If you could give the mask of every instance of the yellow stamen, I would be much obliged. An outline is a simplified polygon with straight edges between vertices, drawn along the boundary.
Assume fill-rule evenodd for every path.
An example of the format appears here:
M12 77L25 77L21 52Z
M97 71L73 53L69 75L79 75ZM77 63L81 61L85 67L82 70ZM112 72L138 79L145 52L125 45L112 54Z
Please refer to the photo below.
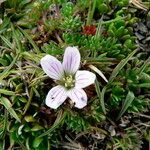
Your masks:
M70 75L62 79L64 81L64 85L66 88L70 88L74 87L75 80L74 80L72 75Z

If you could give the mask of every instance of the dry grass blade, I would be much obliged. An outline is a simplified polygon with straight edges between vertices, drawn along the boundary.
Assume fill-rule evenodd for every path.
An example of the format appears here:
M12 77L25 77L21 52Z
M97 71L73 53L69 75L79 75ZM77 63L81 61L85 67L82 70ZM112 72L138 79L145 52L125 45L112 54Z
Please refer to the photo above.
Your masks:
M130 4L131 3L140 9L142 9L146 11L148 10L148 6L147 8L140 0L130 0Z
M105 82L109 82L108 81L102 72L96 67L92 65L89 65L89 69L90 68L102 77L105 81Z

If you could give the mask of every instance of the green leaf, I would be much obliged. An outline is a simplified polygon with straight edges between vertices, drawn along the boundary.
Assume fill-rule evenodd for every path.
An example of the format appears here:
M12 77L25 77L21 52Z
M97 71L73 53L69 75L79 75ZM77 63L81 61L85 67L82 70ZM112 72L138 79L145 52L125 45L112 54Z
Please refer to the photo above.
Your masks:
M124 102L121 110L117 118L117 120L123 115L130 105L134 99L135 97L133 92L129 91Z
M131 39L127 39L124 44L125 47L128 48L132 48L133 44Z
M43 140L43 138L35 138L33 142L33 147L35 148L39 147L39 146Z
M123 35L124 29L126 27L123 26L119 28L116 32L116 36L119 37Z
M87 19L86 25L90 25L93 18L94 13L96 6L96 0L90 2L89 0L89 7ZM92 4L92 2L93 2L93 3Z
M29 115L28 116L24 116L26 117L24 118L26 122L35 122L36 120L36 119L32 117L34 116Z
M101 99L100 97L101 101L102 107L104 114L106 114L105 103L104 102L104 98L107 87L108 86L104 86L104 88L102 90L101 95Z
M108 10L108 6L104 3L100 4L102 5L98 5L99 12L102 13L106 13Z
M4 146L2 141L0 141L0 149L2 150Z
M29 140L30 142L30 138L29 136L26 140L26 150L30 150L31 148L30 147Z
M103 99L101 97L101 93L99 85L99 83L96 78L95 85L95 86L98 97L100 101L101 106L104 113L105 114L106 114L105 105Z
M24 115L25 115L30 106L32 100L33 94L33 89L32 87L29 93L29 98L24 108L23 116Z
M150 82L150 75L144 72L142 72L141 74L140 72L139 78L142 80L147 81L145 82Z
M120 70L124 67L131 58L137 51L138 50L135 50L131 53L117 65L113 71L109 79L109 83L111 83L115 78L118 74Z
M0 81L4 78L6 78L8 76L10 68L11 69L12 68L16 61L18 57L18 54L13 60L9 66L1 73L0 74Z
M0 35L0 38L5 42L7 46L11 49L13 48L13 46L10 41L8 41L5 37Z
M6 90L4 89L0 89L0 94L9 95L9 96L14 95L15 95L15 92Z
M137 75L141 75L142 71L143 72L150 62L150 56L144 63L141 67L139 71L139 74Z
M148 83L142 83L135 86L140 87L141 87L142 89L142 87L149 88L150 88L150 82Z
M4 139L5 136L7 131L8 117L8 113L6 109L4 112L4 116L1 116L0 121L0 139Z
M7 66L8 62L7 64L7 60L0 58L0 64L4 65L2 66Z
M30 43L33 47L36 53L40 53L40 51L38 47L33 40L29 34L20 28L19 28L24 35L29 41Z
M17 47L16 52L20 53L20 52L24 51L23 50L20 38L20 32L19 34L20 31L19 30L15 30L12 24L13 37L15 40L16 45Z
M10 18L8 18L6 16L4 17L2 24L0 25L0 34L2 34L3 32L7 31L8 27L10 23ZM1 1L4 1L4 0L2 0L0 1L0 5L1 5ZM5 1L7 1L5 0Z
M12 107L12 105L8 99L4 97L0 97L0 101L9 112L18 122L22 122L21 121L16 113Z
M34 126L31 130L32 131L38 131L43 129L43 127L37 124L35 125Z

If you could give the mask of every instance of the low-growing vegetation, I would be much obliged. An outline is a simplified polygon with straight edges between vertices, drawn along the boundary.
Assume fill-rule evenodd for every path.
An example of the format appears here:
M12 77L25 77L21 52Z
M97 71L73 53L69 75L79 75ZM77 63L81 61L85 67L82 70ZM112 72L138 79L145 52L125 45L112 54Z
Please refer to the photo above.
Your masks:
M142 2L138 0L38 0L1 0L0 3L0 150L53 150L57 149L80 150L141 150L148 150L150 139L150 118L149 114L150 106L150 60L149 56L150 52L150 0L146 0ZM47 94L56 84L53 80L46 75L41 66L40 61L46 55L52 55L62 62L65 49L70 46L74 46L79 50L81 55L80 70L88 70L96 75L95 83L89 86L84 88L88 98L87 105L81 109L76 108L69 98L60 106L56 110L46 106L45 101Z

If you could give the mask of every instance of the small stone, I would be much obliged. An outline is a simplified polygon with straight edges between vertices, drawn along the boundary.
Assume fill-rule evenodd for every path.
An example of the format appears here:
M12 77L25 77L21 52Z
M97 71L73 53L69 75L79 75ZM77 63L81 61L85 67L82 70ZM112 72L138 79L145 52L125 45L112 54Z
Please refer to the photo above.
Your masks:
M145 39L146 43L148 41L150 41L150 36Z
M135 33L135 34L139 40L140 40L144 39L144 35L143 37L140 33L136 32Z
M116 134L116 132L113 126L111 126L109 127L109 131L111 135L111 136L115 136Z
M147 21L146 25L149 29L150 27L150 21Z
M141 32L142 33L147 33L148 32L148 28L141 22L139 24L139 29Z

